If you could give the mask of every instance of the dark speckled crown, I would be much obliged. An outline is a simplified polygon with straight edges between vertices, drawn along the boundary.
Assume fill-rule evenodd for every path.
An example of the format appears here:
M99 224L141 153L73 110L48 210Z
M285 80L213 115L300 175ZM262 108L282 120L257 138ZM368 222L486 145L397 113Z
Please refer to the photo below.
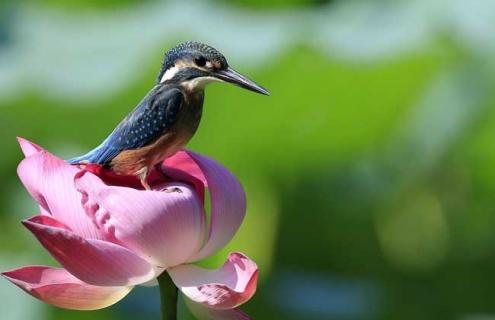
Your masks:
M225 58L219 51L212 47L208 45L198 42L192 41L188 41L179 44L168 51L165 55L163 63L159 74L157 80L159 82L165 72L170 68L174 66L175 62L179 59L186 57L198 58L202 56L209 60L214 61L218 61L223 68L227 68L228 64Z

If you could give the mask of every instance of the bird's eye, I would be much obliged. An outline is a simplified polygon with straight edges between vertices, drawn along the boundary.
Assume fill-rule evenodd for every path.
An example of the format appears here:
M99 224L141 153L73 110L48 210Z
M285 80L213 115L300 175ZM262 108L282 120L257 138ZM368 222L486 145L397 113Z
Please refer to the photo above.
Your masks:
M201 56L201 57L195 59L195 61L196 65L200 67L204 67L205 66L207 61L206 62L206 58Z

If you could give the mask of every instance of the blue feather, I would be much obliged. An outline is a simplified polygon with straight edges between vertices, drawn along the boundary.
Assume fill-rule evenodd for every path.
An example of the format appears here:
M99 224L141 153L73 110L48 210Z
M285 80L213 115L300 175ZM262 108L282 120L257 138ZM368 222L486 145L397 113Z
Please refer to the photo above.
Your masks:
M137 149L145 146L167 132L176 119L178 111L182 104L183 97L181 91L176 88L163 88L155 87L138 105L113 131L100 145L91 151L84 155L67 160L70 164L76 164L84 162L93 163L103 165L108 164L123 151Z

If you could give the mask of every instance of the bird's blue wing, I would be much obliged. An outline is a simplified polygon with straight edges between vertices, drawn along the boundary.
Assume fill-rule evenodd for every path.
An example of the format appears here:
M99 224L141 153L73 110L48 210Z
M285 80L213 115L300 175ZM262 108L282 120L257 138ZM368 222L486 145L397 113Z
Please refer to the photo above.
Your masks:
M127 150L137 149L147 145L166 133L169 128L173 125L177 118L178 113L183 103L183 96L180 90L176 88L154 88L140 103L114 130L103 142L102 144L86 154L82 156L68 160L70 164L87 163L93 163L103 165L107 164L121 152Z

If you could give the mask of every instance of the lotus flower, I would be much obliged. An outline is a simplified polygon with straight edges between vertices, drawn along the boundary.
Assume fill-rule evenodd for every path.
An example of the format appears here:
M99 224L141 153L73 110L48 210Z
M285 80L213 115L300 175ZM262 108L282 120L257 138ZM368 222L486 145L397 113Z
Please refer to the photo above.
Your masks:
M215 253L229 242L239 227L245 215L245 194L237 179L216 161L190 151L181 151L165 161L150 179L153 190L139 190L140 184L135 178L114 176L100 167L89 165L85 168L72 166L29 141L19 138L19 142L25 157L18 167L18 175L29 193L39 204L40 214L22 222L25 227L34 234L41 244L64 267L28 266L2 273L6 278L34 297L61 308L87 310L103 308L113 304L125 297L135 285L151 283L163 272L168 272L173 281L186 297L191 310L199 319L250 319L237 307L252 297L256 289L258 269L254 262L241 253L231 253L223 266L216 270L208 270L190 264ZM210 194L211 216L208 224L204 207L205 187Z

